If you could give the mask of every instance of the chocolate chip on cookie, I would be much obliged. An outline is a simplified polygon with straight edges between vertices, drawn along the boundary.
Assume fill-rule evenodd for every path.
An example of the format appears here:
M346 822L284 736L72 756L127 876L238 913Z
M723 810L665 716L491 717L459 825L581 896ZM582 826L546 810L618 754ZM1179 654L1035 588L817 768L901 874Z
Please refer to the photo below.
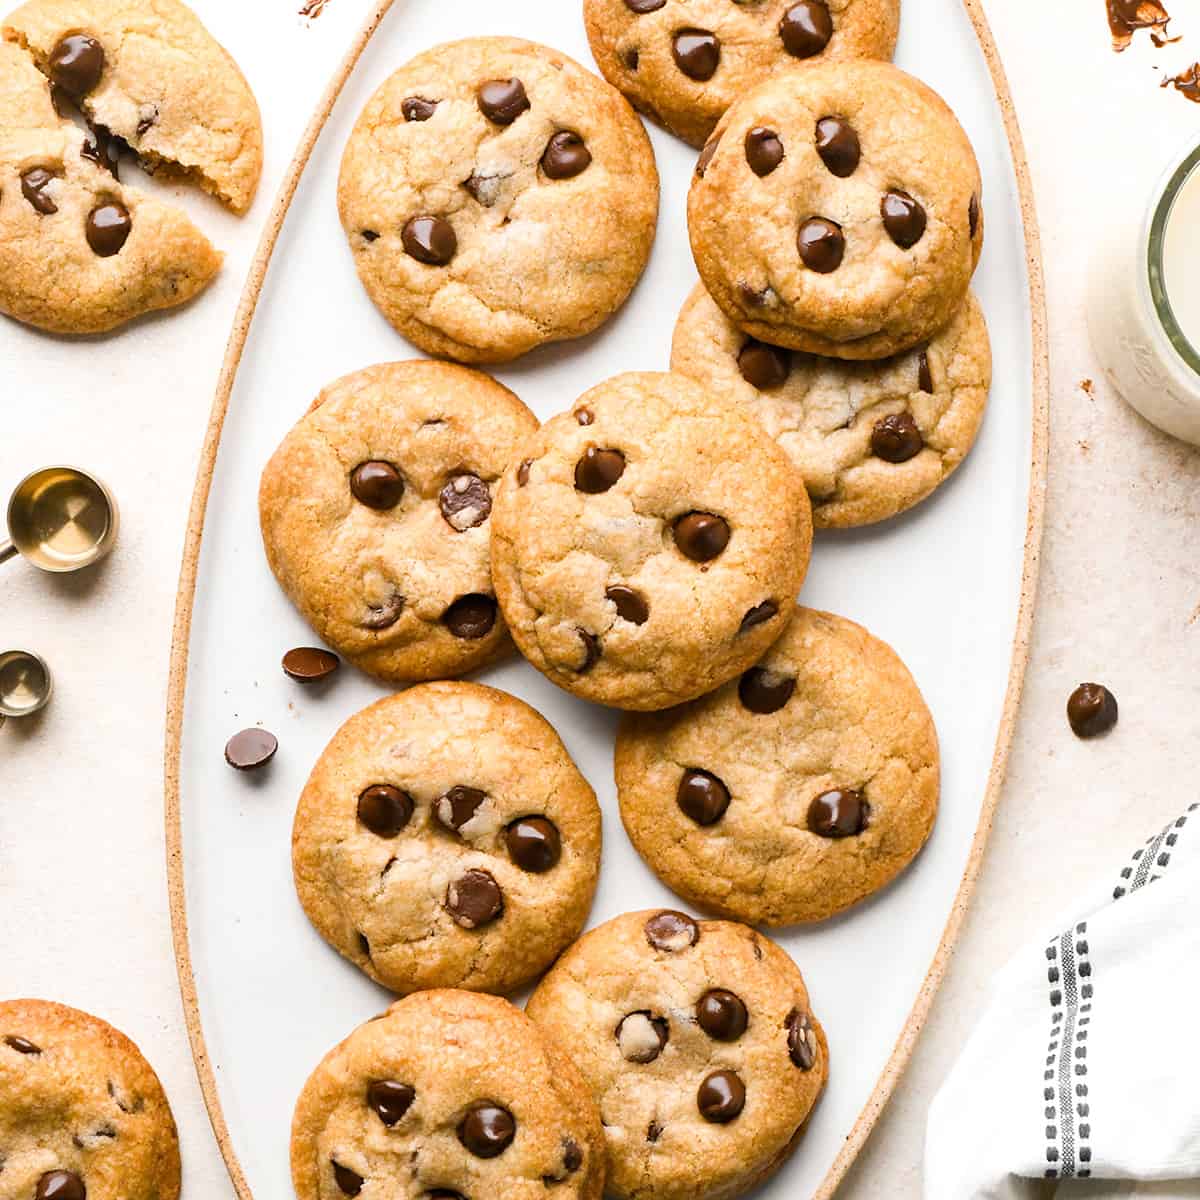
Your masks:
M52 82L74 100L78 101L96 88L102 76L105 63L104 49L96 39L84 33L75 33L64 37L56 44L49 57L48 70Z
M443 266L452 260L457 250L457 237L453 227L446 219L433 215L421 215L409 219L402 229L402 245L408 255L424 265Z
M409 1110L415 1098L415 1090L411 1085L391 1080L380 1080L370 1083L367 1092L367 1103L386 1126L391 1127L397 1124Z
M829 116L818 121L816 128L816 148L823 162L830 172L840 178L847 178L855 173L861 160L861 145L856 131L850 122L842 118Z
M557 865L561 857L561 838L553 822L541 816L522 817L509 825L506 830L506 843L509 854L515 864L527 872L541 874Z
M826 838L844 838L856 836L869 827L870 807L861 791L851 788L827 790L815 797L809 807L807 817L809 831Z
M470 594L459 598L446 609L441 621L454 637L469 641L477 641L488 637L496 627L497 617L497 604L491 596L480 594Z
M605 594L606 598L614 603L619 617L623 620L635 625L643 625L649 619L649 607L643 595L634 589L621 585L607 587Z
M564 180L576 177L588 168L592 161L592 156L582 136L574 131L562 130L551 136L540 160L542 170L549 179L556 180Z
M738 354L738 368L743 378L754 387L761 391L776 389L786 383L790 373L790 352L750 338Z
M719 556L727 546L731 535L729 524L724 518L711 513L691 512L675 521L673 528L676 545L687 558L697 562L708 562Z
M703 1118L710 1123L726 1124L740 1116L745 1106L746 1094L745 1086L736 1071L720 1070L710 1074L703 1080L697 1093L697 1105Z
M833 36L834 28L828 4L821 0L803 0L789 7L780 20L779 35L787 52L794 57L805 59L817 56L825 50Z
M438 106L439 101L427 99L423 97L414 95L405 98L401 103L401 110L404 120L408 122L423 122L432 118Z
M21 174L21 190L25 199L40 215L51 215L58 212L57 204L47 189L56 177L52 172L40 167L34 167Z
M669 1024L665 1018L655 1016L647 1011L638 1011L623 1017L615 1033L622 1057L627 1061L644 1065L658 1058L669 1039Z
M124 246L132 230L132 220L128 210L121 202L111 201L96 206L87 216L85 226L86 239L93 252L99 257L106 258L118 254Z
M360 793L357 806L357 819L371 832L382 838L394 838L408 825L414 810L414 803L411 796L399 788L386 784L376 784L366 788Z
M577 490L589 494L600 494L612 488L621 477L625 469L625 457L619 450L589 447L578 461L575 468L575 486Z
M810 270L822 274L830 274L841 266L845 251L845 238L842 228L836 223L823 217L810 217L801 224L798 236L798 245L801 259Z
M724 815L729 805L731 797L725 784L714 775L707 771L691 768L683 772L676 794L676 800L681 810L700 826L715 825Z
M696 944L700 935L700 928L696 921L685 914L670 910L664 910L649 917L645 922L644 931L647 942L657 950L673 953L686 949Z
M405 487L403 476L393 464L375 460L360 463L350 474L350 489L356 500L368 507L381 511L394 508L403 498Z
M745 149L747 161L753 172L761 178L770 174L778 167L785 157L784 146L778 134L772 129L762 126L756 126L746 134Z
M476 1157L490 1159L503 1153L511 1145L518 1128L511 1112L500 1106L486 1102L479 1102L470 1107L457 1127L457 1136L462 1145Z
M927 224L927 215L924 207L904 191L894 190L885 194L881 202L881 214L885 228L893 241L902 249L908 250L919 242L924 235Z
M492 504L490 491L487 484L474 474L465 473L454 476L441 490L439 500L442 515L451 527L461 532L482 524L490 515Z
M478 89L477 98L479 109L488 120L498 125L505 126L510 125L519 117L530 109L530 103L523 84L519 78L486 80Z
M683 74L694 80L702 82L708 81L715 74L721 58L720 40L710 32L698 29L683 29L675 34L672 45L672 52L676 65Z
M735 1042L744 1034L748 1026L749 1018L745 1003L734 993L726 989L708 989L696 1004L696 1018L699 1025L714 1040L725 1042Z
M795 678L787 674L756 666L743 674L738 685L738 697L743 707L752 713L767 714L778 712L787 704L794 692L796 684Z
M903 412L888 415L880 419L873 428L870 445L875 456L887 462L897 464L905 463L920 453L924 446L923 437L911 413Z

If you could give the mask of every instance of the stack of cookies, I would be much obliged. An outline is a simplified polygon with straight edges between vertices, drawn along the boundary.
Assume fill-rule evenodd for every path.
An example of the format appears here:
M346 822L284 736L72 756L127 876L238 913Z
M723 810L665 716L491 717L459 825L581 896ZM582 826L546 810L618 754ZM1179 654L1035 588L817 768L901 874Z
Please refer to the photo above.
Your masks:
M915 858L931 832L940 796L938 738L920 691L895 651L846 618L796 606L818 529L881 522L925 500L961 463L979 431L991 378L987 327L969 286L983 243L980 173L967 137L941 98L888 62L898 33L899 0L584 0L584 21L605 82L550 48L508 38L477 38L430 49L391 76L363 109L343 156L337 202L363 287L392 326L436 360L371 365L326 387L265 466L259 508L267 558L283 589L332 650L399 691L349 718L320 757L299 801L293 832L294 881L305 912L329 945L402 1000L333 1049L306 1084L293 1120L292 1175L300 1200L391 1194L461 1200L543 1196L726 1200L764 1181L791 1153L829 1073L829 1047L799 971L756 927L824 921L879 891ZM686 213L700 281L677 317L669 372L628 371L597 383L543 425L510 390L473 368L597 330L628 297L650 256L659 200L654 154L634 107L701 149ZM596 796L551 726L522 700L461 677L510 655L514 646L536 670L581 700L625 710L613 758L622 823L640 856L681 899L720 920L665 909L625 914L583 934L600 869L601 815ZM487 993L509 994L541 978L524 1015Z

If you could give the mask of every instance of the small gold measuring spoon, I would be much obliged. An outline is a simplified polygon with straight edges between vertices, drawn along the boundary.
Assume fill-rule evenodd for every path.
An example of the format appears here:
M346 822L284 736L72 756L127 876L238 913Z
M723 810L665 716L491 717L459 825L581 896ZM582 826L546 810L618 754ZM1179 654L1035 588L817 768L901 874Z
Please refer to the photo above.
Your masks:
M108 554L116 540L119 518L116 502L104 485L82 470L68 466L51 466L35 471L20 482L11 497L7 511L8 541L0 541L0 564L18 554L40 570L56 573L72 572L93 565Z
M0 724L4 717L24 717L39 711L48 703L52 692L52 678L47 664L40 656L25 650L0 651Z

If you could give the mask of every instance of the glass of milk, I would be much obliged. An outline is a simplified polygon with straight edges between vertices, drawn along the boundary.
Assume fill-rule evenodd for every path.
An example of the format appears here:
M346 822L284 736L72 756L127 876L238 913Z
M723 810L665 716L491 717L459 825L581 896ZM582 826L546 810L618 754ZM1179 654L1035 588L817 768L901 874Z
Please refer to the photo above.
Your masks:
M1159 428L1190 443L1200 445L1200 147L1194 144L1169 167L1156 186L1147 210L1130 215L1129 225L1137 230L1136 238L1105 238L1092 262L1086 312L1094 351L1110 380L1128 403Z

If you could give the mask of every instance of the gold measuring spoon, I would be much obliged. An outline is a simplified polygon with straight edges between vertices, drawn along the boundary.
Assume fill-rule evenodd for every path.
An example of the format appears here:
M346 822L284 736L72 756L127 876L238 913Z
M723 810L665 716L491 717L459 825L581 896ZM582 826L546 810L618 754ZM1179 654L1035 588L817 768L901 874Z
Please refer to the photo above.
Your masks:
M52 692L52 678L47 664L40 656L25 650L0 651L0 723L7 717L21 717L28 716L38 711L48 703Z
M52 466L35 471L20 482L11 497L7 511L8 541L0 541L0 563L18 554L35 567L53 573L72 572L92 565L107 555L115 543L119 522L116 501L102 483L82 470L68 466Z

